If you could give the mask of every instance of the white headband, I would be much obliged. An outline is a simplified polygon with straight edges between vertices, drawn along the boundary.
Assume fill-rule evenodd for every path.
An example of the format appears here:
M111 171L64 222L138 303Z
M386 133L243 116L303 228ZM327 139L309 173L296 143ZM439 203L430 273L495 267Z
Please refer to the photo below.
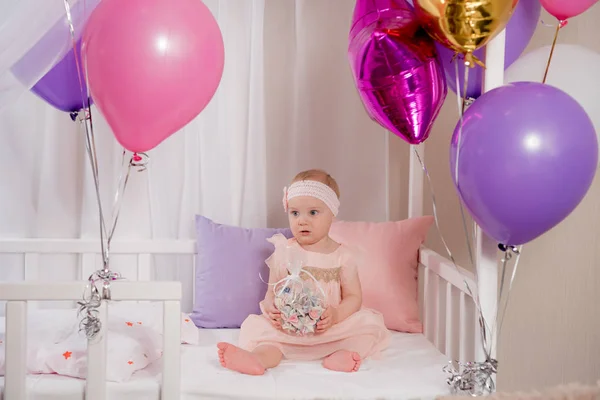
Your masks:
M288 209L288 204L289 200L295 197L306 196L313 197L323 201L332 212L334 216L337 216L340 204L338 197L334 191L327 185L317 181L308 180L294 182L289 188L284 187L283 203L284 209L287 213Z

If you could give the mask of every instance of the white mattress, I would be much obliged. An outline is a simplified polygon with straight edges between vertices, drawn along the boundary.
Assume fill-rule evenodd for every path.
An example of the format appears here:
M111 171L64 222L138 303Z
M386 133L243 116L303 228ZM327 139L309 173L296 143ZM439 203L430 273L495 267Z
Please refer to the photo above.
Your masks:
M277 368L269 371L263 376L247 376L221 368L216 355L216 342L221 341L237 341L238 330L200 330L201 341L199 346L182 345L182 391L181 400L267 399L433 399L440 395L449 393L445 375L442 370L448 359L421 335L394 333L390 347L383 354L383 358L379 360L365 360L359 372L350 374L327 371L317 362L312 363L285 361ZM85 381L53 375L28 376L29 400L83 400ZM127 383L108 383L108 398L112 400L150 400L159 399L160 361L139 372ZM0 378L0 386L4 385L4 378Z

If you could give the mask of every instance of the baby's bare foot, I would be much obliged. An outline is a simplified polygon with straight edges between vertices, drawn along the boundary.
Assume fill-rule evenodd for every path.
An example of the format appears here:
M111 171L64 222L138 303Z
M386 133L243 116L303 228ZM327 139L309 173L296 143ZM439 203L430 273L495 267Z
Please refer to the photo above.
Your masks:
M264 374L265 370L256 355L252 353L225 342L221 342L217 344L220 363L224 367L244 374L253 375L260 375Z
M330 355L323 360L323 366L328 369L336 371L345 372L355 372L359 370L361 363L361 359L358 353L345 350L340 350Z

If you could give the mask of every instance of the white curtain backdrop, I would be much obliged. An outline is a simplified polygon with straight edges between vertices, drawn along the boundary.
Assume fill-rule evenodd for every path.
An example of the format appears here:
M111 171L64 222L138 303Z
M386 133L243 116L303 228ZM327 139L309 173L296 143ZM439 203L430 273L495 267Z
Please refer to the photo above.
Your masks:
M352 82L346 55L348 31L354 2L346 0L204 0L217 19L223 34L226 49L224 75L216 95L209 105L194 121L150 152L149 169L144 172L133 172L126 191L114 240L121 238L194 238L193 218L196 212L223 223L247 227L284 226L287 220L281 208L282 187L300 170L308 168L325 168L340 182L342 193L341 219L382 221L389 215L387 169L388 159L387 134L367 117ZM54 109L30 93L25 93L0 114L0 236L5 237L67 238L98 238L98 217L93 181L86 156L81 128L64 113ZM101 191L105 212L109 217L120 169L121 150L98 110L94 108L96 143L99 155ZM46 257L39 278L55 280L82 279L73 259L61 256ZM180 279L185 283L187 296L191 293L191 260L165 260L155 260L155 276L162 279ZM0 280L21 280L25 278L22 256L0 256ZM123 261L112 267L133 278L136 272Z

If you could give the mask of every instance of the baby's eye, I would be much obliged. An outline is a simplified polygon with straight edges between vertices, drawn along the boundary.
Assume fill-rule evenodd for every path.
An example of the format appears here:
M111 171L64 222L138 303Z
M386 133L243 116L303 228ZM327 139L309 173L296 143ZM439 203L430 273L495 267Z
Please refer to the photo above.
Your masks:
M297 217L299 215L298 211L291 211L291 215L295 217Z
M316 210L311 210L310 213L313 217L314 216L318 214L318 211Z

